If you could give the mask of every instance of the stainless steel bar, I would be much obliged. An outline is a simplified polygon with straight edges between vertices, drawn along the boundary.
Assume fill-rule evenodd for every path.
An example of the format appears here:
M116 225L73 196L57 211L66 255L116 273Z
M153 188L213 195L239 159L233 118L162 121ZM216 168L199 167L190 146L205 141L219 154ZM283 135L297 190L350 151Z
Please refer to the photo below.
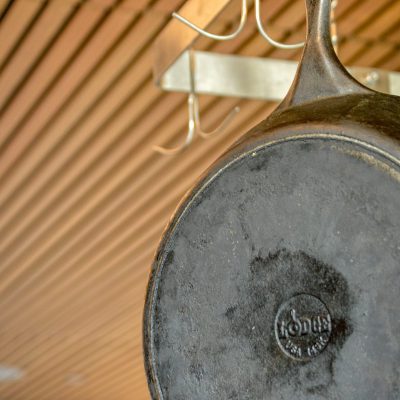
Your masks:
M195 86L197 94L209 94L219 96L236 97L277 101L281 100L287 92L291 84L297 68L297 62L274 59L228 55L199 51L194 51L195 63ZM351 67L349 70L353 76L365 85L378 91L400 95L400 73L368 68ZM161 77L158 82L160 88L167 91L190 92L190 78L188 56L188 51L182 53L179 57Z

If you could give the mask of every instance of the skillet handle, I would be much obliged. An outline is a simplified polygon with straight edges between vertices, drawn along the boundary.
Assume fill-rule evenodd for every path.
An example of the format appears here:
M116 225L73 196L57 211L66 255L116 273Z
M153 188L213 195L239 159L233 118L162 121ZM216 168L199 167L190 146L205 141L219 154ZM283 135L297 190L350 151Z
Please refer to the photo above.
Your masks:
M340 62L334 50L331 39L330 24L331 0L305 0L307 11L307 36L302 56L293 82L287 95L278 108L280 110L292 106L315 100L349 94L363 94L374 93L373 91L365 87L351 76Z

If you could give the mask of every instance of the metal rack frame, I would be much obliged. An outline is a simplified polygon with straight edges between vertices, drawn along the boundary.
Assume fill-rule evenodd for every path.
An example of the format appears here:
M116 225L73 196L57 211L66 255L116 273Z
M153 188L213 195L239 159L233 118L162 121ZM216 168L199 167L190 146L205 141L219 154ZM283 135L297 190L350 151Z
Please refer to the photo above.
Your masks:
M216 53L192 50L195 65L193 78L196 94L211 94L217 96L226 96L273 101L280 101L287 92L293 79L298 62L269 58L246 57L235 55L224 55ZM186 26L176 19L171 20L156 40L154 47L154 81L162 90L191 93L190 81L189 50L200 34ZM195 21L197 26L203 29L207 28L232 0L188 0L183 7L179 10L179 14L191 21ZM358 80L372 89L400 96L400 73L370 68L350 67L349 71Z

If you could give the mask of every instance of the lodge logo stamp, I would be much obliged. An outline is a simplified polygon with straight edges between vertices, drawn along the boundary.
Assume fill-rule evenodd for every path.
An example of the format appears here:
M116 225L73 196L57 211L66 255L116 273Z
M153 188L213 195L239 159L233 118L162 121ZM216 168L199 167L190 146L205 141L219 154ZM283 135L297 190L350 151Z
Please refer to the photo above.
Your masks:
M293 297L281 305L276 316L275 323L275 335L280 349L288 356L297 360L308 360L318 355L325 349L329 342L332 331L332 323L331 316L327 307L322 301L313 295L305 294L301 294Z

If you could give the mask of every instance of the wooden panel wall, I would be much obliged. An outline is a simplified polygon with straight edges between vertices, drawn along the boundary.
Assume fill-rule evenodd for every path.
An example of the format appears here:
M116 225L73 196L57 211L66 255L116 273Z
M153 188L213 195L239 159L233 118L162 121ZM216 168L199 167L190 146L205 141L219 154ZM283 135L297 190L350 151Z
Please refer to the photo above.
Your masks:
M187 122L186 100L183 94L163 93L152 84L152 42L168 21L170 13L180 7L184 0L0 0L0 365L16 366L25 372L21 380L0 383L0 399L5 400L73 400L148 399L142 359L141 324L144 294L151 261L163 228L180 198L200 173L240 135L268 115L276 105L263 102L205 97L201 99L201 116L205 130L214 127L233 106L240 105L241 111L229 129L213 139L196 141L190 149L177 157L164 157L152 151L153 144L173 145L183 140ZM400 0L340 0L337 13L341 58L346 64L400 70ZM302 40L305 18L303 0L264 0L263 13L269 24L268 30L275 38L288 42ZM298 59L300 52L273 49L256 33L252 6L249 23L239 38L223 44L200 38L196 48L228 53ZM238 21L240 4L236 0L212 26L212 32L232 32Z

